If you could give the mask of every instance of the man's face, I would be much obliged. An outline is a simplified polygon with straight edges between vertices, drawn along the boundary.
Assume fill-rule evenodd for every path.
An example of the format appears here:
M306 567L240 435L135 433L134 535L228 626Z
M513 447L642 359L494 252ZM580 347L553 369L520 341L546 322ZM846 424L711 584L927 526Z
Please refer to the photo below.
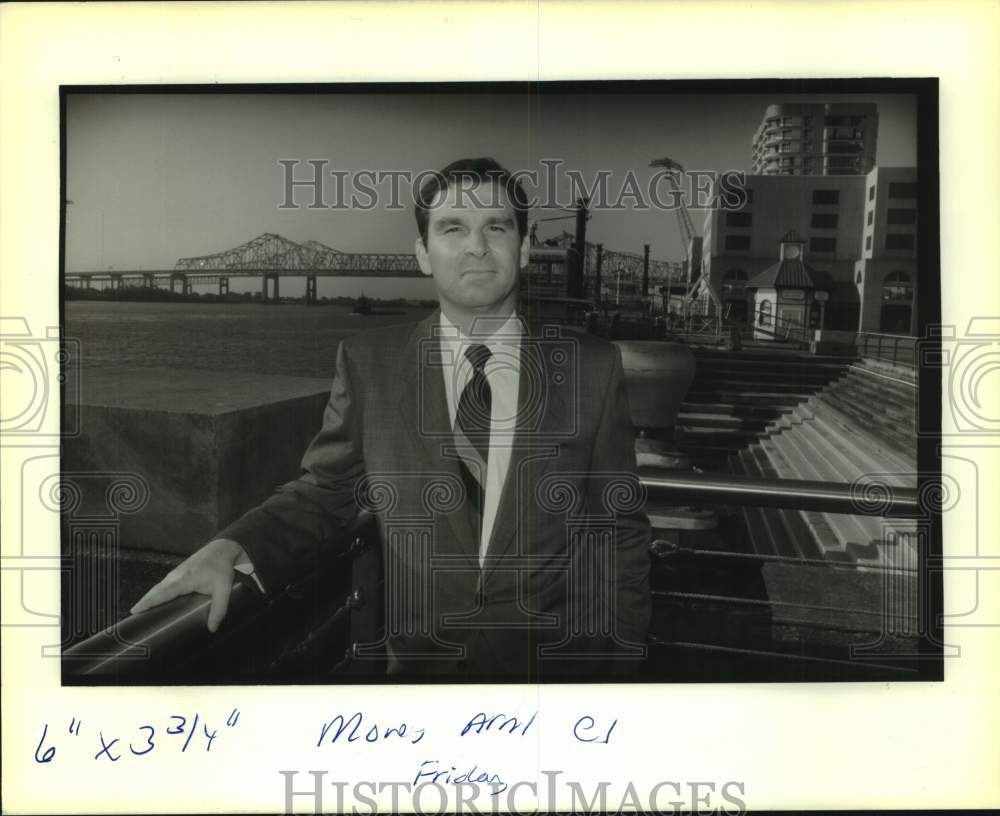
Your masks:
M519 270L527 264L529 251L528 235L521 238L518 234L514 211L504 191L490 182L461 188L462 180L456 180L434 203L429 212L426 248L419 236L416 242L416 256L424 275L432 276L443 304L479 314L499 314L511 311L515 302Z

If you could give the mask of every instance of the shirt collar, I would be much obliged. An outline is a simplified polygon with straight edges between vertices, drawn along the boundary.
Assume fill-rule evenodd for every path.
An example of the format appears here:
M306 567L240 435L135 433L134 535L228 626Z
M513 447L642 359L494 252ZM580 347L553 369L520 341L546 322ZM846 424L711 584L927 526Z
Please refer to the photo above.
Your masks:
M440 310L438 326L438 331L442 342L452 353L452 360L461 360L466 346L473 344L484 344L492 351L495 359L499 353L505 360L505 365L519 368L519 358L520 342L525 329L516 311L501 323L499 318L493 319L497 328L488 335L469 337ZM484 322L490 319L485 319L476 328L493 328Z

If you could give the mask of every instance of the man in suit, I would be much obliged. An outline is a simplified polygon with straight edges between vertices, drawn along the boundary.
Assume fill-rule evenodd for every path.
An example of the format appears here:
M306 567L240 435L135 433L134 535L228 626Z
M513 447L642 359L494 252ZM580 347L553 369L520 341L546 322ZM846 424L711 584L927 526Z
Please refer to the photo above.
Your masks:
M386 636L373 650L386 655L389 674L418 678L433 676L521 680L598 679L629 675L642 659L650 612L648 547L650 530L635 469L634 440L618 348L590 335L547 326L517 310L518 278L529 257L528 205L521 185L495 161L483 158L456 161L428 180L418 194L416 254L421 270L435 281L441 308L421 322L360 333L341 342L322 427L304 455L301 475L227 528L168 575L133 608L134 613L192 590L212 595L208 626L215 631L226 612L234 567L248 560L265 593L275 592L306 570L322 547L343 546L344 532L362 507L378 517L384 569Z

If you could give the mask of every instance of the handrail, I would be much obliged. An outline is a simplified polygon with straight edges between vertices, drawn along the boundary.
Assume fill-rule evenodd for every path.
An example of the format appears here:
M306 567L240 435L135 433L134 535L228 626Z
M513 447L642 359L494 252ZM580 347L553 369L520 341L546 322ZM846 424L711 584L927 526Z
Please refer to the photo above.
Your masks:
M871 332L859 332L855 341L862 357L866 356L878 360L890 362L894 365L900 365L914 368L916 363L916 348L917 338L911 335L875 333ZM889 347L891 343L891 358L888 349L883 353L883 346ZM874 344L874 351L870 348Z
M914 340L918 339L912 335L907 334L895 333L864 332L863 332L859 332L859 336L864 336L894 338Z
M167 643L172 652L195 648L210 637L206 626L212 598L196 592L173 599L143 612L126 617L99 633L71 646L63 651L63 667L72 676L101 676L130 673L153 666ZM259 597L244 579L243 573L236 572L227 617L230 621L249 616L260 603Z
M809 339L815 330L805 323L789 318L785 318L778 315L771 315L769 325L762 325L755 323L753 327L755 330L770 334L777 338L798 343L806 347L809 345Z
M891 517L911 517L923 515L917 490L870 482L840 484L803 480L765 479L727 475L668 471L651 468L639 468L640 480L649 497L655 500L676 502L733 505L749 505L856 515L867 515Z
M767 479L700 473L683 473L654 468L641 468L638 475L648 498L657 501L730 505L751 505L859 515L914 517L922 514L917 490L870 483L838 484L811 481ZM119 621L103 631L63 651L63 665L66 676L96 678L141 673L162 664L163 660L179 653L190 655L213 641L206 625L211 598L192 593ZM248 621L268 607L248 577L237 573L223 631ZM361 513L344 537L360 536L373 521L371 514ZM355 545L339 551L332 561L354 557L362 539L355 537ZM283 594L294 594L297 584L287 588Z
M915 390L917 389L917 384L912 381L889 376L872 368L851 363L848 367L852 370L862 372L867 376L873 376L893 382L905 385Z
M181 651L189 654L210 642L213 636L206 628L211 598L206 595L194 593L178 597L143 612L126 617L100 632L63 650L63 667L66 675L78 677L94 677L140 673L161 664L166 652L175 655ZM252 578L234 570L234 583L222 632L264 610L266 604ZM359 545L359 537L374 520L370 513L362 511L343 534L344 540L354 539L354 544L339 551L328 560L335 562L353 557ZM299 584L293 584L277 595L294 595Z

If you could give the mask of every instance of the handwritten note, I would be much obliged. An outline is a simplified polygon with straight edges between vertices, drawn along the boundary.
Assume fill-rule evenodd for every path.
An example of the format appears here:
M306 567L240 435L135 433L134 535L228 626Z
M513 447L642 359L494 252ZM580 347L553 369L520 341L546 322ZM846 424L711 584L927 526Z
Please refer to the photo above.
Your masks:
M429 736L428 724L405 721L387 722L361 711L339 712L319 726L316 747L356 744L371 745L392 741L418 745ZM468 765L455 764L433 757L420 760L411 781L413 787L424 783L457 785L465 783L483 784L491 787L493 797L509 788L499 771L485 768L478 762ZM514 740L529 737L540 713L536 710L526 717L504 712L476 711L458 729L457 736L488 747L492 739ZM607 745L619 720L600 721L593 716L586 714L566 723L566 737L580 743Z
M312 749L322 751L351 750L378 751L381 744L418 746L411 770L402 769L414 789L422 785L484 785L494 797L510 788L503 769L490 766L489 755L500 746L535 739L542 717L538 709L524 713L479 710L442 722L394 719L360 710L338 712L317 724ZM70 751L89 761L117 763L125 759L133 760L158 752L210 752L217 741L225 742L223 735L240 725L240 709L233 707L226 716L222 711L205 717L200 711L166 714L157 721L139 722L126 731L112 733L98 723L73 716L68 723L40 723L38 743L34 746L34 761L43 765L55 765L63 753ZM611 743L619 720L583 713L555 724L568 742L601 747ZM484 753L484 759L453 761L434 754L433 734L441 734L453 747L456 740Z
M189 750L209 752L220 731L210 727L208 721L202 719L201 712L190 714L172 714L167 717L167 725L150 723L137 724L133 732L117 735L106 733L96 724L84 728L84 720L73 716L63 731L53 726L50 733L50 722L43 723L39 740L34 751L34 762L41 764L53 763L64 747L71 744L76 747L89 745L98 749L93 755L94 760L116 763L126 756L142 757L158 750L178 750L183 753ZM241 712L233 707L225 721L225 728L236 728Z

